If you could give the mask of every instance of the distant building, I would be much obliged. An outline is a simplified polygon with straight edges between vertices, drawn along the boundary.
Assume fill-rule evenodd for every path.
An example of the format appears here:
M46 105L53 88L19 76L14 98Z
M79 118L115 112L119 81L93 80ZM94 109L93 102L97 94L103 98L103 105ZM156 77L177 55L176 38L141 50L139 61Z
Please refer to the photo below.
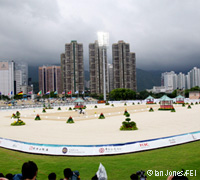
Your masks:
M15 79L14 70L14 61L0 61L0 91L1 95L9 96L14 95L15 88L14 83L14 77Z
M104 86L103 79L104 81L103 72L103 53L102 48L99 47L98 42L99 41L95 41L95 43L90 43L89 46L89 59L90 77L90 93L93 94L103 94L104 90ZM105 71L106 89L106 93L110 92L109 91L108 82L108 77L107 72L108 74L107 61L107 57L106 48L105 51L104 55L105 61Z
M1 94L6 95L13 96L17 94L21 91L23 91L23 94L27 94L29 92L27 91L28 85L28 67L27 63L22 62L6 61L1 61L0 64L0 90Z
M113 65L113 73L114 89L119 88L126 88L131 89L135 91L137 90L136 79L136 62L135 53L130 53L130 48L129 44L124 42L125 41L118 41L118 43L113 44L112 47Z
M71 91L73 93L77 92L82 93L84 90L84 72L83 53L83 45L78 43L76 42L78 41L71 41L71 43L67 44L65 44L65 53L61 54L61 71L62 87L63 89L66 93Z
M161 78L161 85L166 87L167 89L171 89L171 91L178 89L181 90L187 89L191 89L192 87L199 86L200 88L200 69L199 69L195 67L192 70L187 73L187 75L186 75L181 72L178 74L177 75L174 71L168 72L166 72L162 73Z
M28 85L28 64L23 62L15 62L15 69L14 67L15 74L16 90L15 94L17 94L21 91L23 91L23 94L27 94L29 92L27 91Z
M60 94L62 93L61 78L61 67L59 66L41 66L43 67L39 67L39 90L42 90L43 95L44 94L49 91L51 92L53 91L55 92L56 90L58 94Z

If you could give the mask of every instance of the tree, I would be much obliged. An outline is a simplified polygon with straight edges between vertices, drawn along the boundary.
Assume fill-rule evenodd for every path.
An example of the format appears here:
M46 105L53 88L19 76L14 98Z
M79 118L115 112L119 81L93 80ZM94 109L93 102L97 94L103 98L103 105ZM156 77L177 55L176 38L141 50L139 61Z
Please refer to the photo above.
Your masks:
M120 88L116 89L115 89L111 91L109 95L110 99L115 100L127 100L136 99L136 92L130 89Z

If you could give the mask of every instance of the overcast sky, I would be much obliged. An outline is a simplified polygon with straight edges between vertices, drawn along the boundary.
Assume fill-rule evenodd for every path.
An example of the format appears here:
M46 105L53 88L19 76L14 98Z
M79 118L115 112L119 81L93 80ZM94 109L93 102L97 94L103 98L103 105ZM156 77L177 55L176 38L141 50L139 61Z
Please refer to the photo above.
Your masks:
M65 43L69 43L72 40L76 40L84 45L84 62L87 69L89 64L88 55L88 45L96 40L98 31L106 31L110 34L108 53L110 63L112 59L111 53L112 51L112 44L122 40L130 44L131 52L136 52L136 64L137 68L148 70L173 70L182 71L190 69L195 66L200 67L200 0L72 0L0 0L0 60L22 60L31 65L56 64L60 64L60 54L64 52Z

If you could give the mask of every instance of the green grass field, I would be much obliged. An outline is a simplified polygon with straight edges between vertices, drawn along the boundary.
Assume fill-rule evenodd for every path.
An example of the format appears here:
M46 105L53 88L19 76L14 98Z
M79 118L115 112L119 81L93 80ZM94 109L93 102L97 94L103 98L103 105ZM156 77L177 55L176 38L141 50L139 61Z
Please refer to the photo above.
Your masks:
M90 180L92 176L94 176L98 168L100 162L105 166L109 180L129 180L130 175L141 169L146 171L151 170L163 171L165 175L167 170L172 171L180 171L182 168L186 170L196 170L196 177L188 175L189 180L200 180L200 141L190 143L176 146L160 149L123 155L106 156L88 157L78 157L56 156L36 155L18 152L0 148L0 171L4 174L11 173L15 174L21 172L21 167L24 162L30 160L34 161L37 165L39 169L37 180L46 180L49 173L54 172L57 174L57 180L63 177L63 169L69 167L73 170L79 170L81 176L81 180ZM163 177L157 177L153 175L152 176L148 176L148 180L165 180L168 178L164 175Z

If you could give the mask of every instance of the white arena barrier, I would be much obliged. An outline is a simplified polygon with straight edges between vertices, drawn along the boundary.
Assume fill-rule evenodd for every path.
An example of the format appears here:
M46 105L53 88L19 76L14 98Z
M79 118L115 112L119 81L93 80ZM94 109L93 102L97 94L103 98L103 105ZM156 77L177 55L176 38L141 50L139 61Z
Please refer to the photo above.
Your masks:
M200 140L200 131L196 131L198 132L194 132L183 134L153 139L148 140L131 142L127 143L114 144L96 145L63 145L43 144L31 143L13 140L2 138L0 138L0 147L24 152L29 153L39 154L52 155L78 156L95 156L110 155L130 153L141 151L150 150L165 147L172 146L189 142Z

